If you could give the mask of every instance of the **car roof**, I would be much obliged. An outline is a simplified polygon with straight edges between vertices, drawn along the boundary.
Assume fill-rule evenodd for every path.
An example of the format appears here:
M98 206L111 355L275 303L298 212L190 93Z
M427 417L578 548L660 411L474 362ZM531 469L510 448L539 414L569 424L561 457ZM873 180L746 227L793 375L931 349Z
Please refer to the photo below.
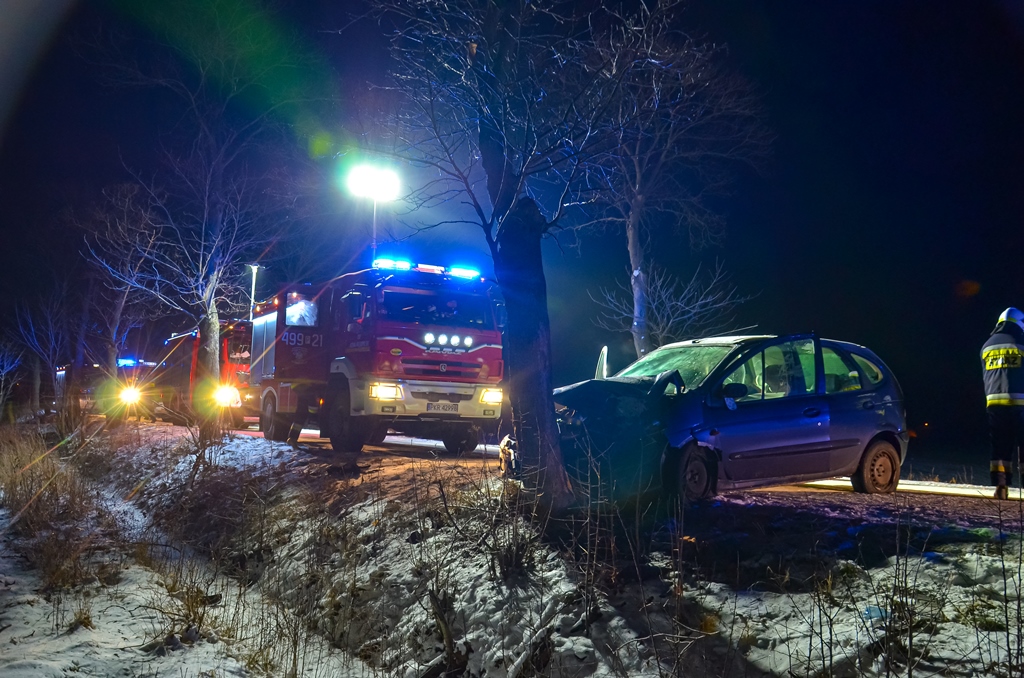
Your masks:
M737 346L744 343L760 340L776 338L776 335L738 335L736 336L730 336L701 338L672 343L665 345L659 348L668 348L688 346Z

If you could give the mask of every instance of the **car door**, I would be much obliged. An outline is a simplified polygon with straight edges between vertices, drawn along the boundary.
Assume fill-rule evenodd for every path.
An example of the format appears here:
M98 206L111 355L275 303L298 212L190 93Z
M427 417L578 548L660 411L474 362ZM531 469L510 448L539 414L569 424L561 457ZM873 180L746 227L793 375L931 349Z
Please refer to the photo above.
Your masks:
M886 414L886 408L895 406L890 398L885 398L876 387L882 381L881 370L867 359L858 355L859 361L844 347L824 342L822 348L825 393L831 413L830 431L831 447L830 469L837 474L853 472L870 440L882 427Z
M822 474L828 471L829 425L829 410L819 393L820 350L814 337L789 337L762 345L733 364L705 401L705 434L709 443L721 452L725 475L730 480L740 482ZM722 386L731 383L741 383L748 387L747 396L733 400L720 396Z

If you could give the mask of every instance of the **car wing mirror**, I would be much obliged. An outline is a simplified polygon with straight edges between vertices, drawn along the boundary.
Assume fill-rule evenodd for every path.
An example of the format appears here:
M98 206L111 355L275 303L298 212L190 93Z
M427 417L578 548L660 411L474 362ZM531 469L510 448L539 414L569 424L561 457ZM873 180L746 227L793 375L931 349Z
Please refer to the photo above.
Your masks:
M659 374L651 388L648 392L647 396L660 396L664 394L670 384L675 386L677 393L682 393L685 389L685 385L678 371L674 370L667 370Z
M607 361L608 351L608 347L604 346L601 350L597 363L594 379L599 380L605 380L608 376L608 366Z
M727 399L738 400L749 394L749 388L744 384L735 382L733 383L725 384L719 391L719 396Z

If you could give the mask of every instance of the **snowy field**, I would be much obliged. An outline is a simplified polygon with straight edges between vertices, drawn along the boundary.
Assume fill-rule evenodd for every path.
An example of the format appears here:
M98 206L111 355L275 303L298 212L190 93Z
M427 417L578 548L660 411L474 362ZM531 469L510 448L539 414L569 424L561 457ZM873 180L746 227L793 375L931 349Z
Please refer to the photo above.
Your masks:
M93 470L95 509L111 526L88 556L97 574L73 590L45 591L39 573L20 554L26 543L10 529L10 511L0 513L0 676L409 676L527 676L762 675L785 676L1018 675L1021 664L1020 504L968 497L871 497L817 489L732 493L646 527L643 547L623 533L583 532L595 543L567 546L501 507L508 490L485 457L458 462L429 454L366 454L355 477L339 473L324 450L238 435L206 451L209 464L200 469L180 427L138 425L107 440L95 440L85 458L65 463ZM388 439L400 449L434 444Z

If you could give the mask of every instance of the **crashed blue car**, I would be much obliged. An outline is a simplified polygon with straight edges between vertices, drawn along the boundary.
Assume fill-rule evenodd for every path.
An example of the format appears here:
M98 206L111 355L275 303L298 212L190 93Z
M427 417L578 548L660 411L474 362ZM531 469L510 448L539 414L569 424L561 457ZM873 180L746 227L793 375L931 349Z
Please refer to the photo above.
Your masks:
M686 341L660 347L609 378L604 376L601 362L597 378L554 390L563 457L576 482L600 479L617 496L657 491L676 493L688 500L699 500L721 491L848 476L855 491L869 493L894 493L909 442L902 391L892 373L872 351L859 345L803 334L783 336L733 336Z

